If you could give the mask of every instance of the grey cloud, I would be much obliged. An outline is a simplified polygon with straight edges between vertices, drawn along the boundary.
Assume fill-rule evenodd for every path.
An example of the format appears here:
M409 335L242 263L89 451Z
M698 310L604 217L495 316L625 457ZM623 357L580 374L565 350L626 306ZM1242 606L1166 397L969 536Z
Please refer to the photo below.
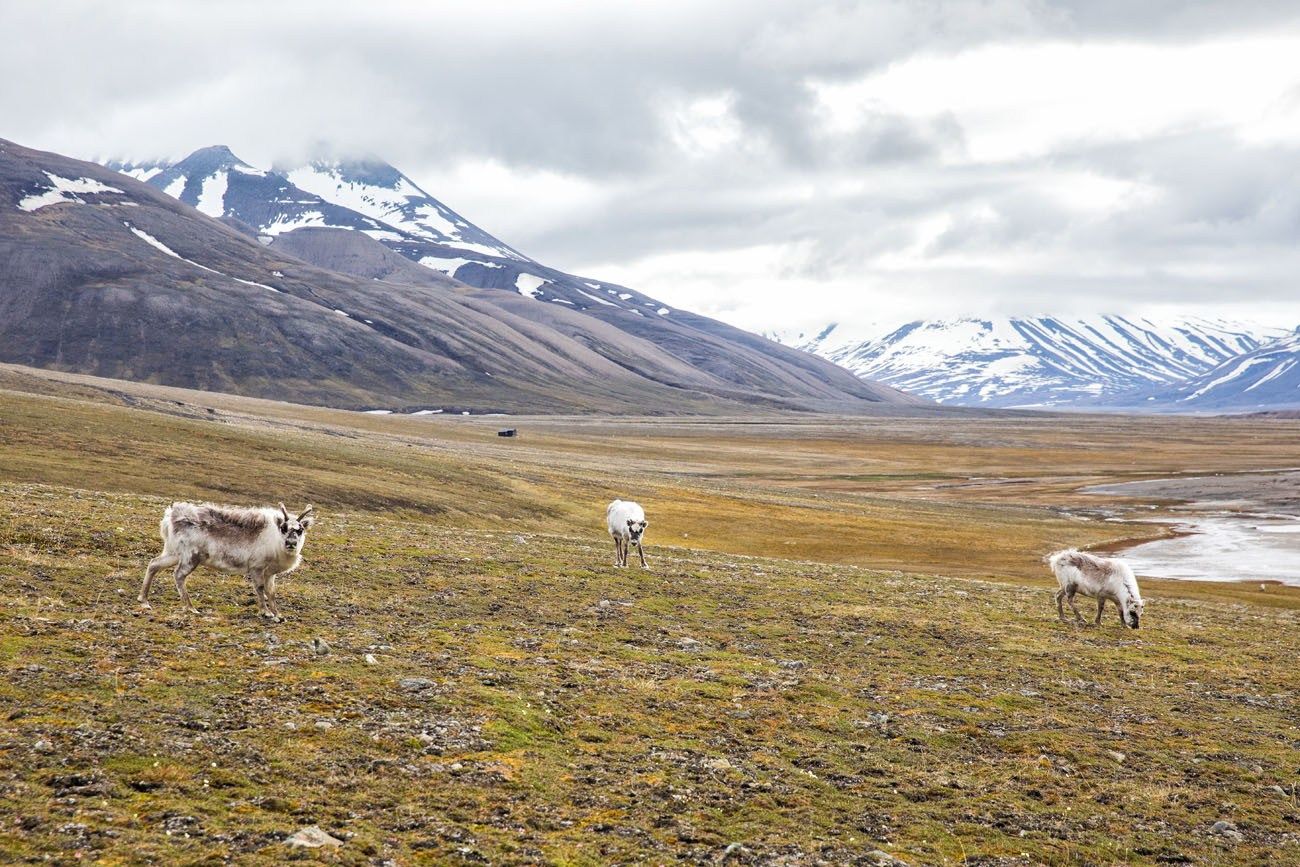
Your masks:
M912 247L914 222L944 216L950 223L923 251L929 257L1033 254L1048 263L1022 274L963 268L893 277L900 290L989 295L993 303L1030 305L1072 290L1103 299L1205 297L1216 285L1184 276L1189 264L1239 273L1242 290L1279 298L1290 278L1300 220L1300 148L1245 146L1228 131L1202 130L1120 144L1069 147L1017 164L967 165L946 159L965 150L965 133L951 116L919 120L877 111L853 132L828 135L818 125L812 90L818 82L851 81L910 57L1003 42L1096 38L1171 42L1296 27L1295 4L1008 0L956 2L778 2L774 0L548 7L544 4L361 4L337 2L85 2L0 5L0 32L11 35L0 58L0 136L82 157L176 155L220 141L260 166L304 156L326 143L338 154L376 154L418 178L464 159L492 159L515 169L557 172L602 188L605 202L507 240L545 261L574 269L682 250L710 251L795 242L811 245L815 255L791 268L816 279L847 279L870 268L874 256ZM1089 219L1066 212L1040 186L1042 174L1061 169L1093 172L1150 186L1152 201ZM683 160L664 117L673 105L728 94L741 145L704 161ZM471 200L447 202L501 231ZM1078 273L1078 263L1109 263L1104 276Z

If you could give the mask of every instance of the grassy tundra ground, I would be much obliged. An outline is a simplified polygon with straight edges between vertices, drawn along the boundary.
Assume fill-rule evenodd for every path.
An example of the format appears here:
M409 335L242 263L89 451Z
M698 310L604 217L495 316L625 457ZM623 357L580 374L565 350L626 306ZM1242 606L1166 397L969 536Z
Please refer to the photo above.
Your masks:
M292 856L349 863L561 862L875 863L879 849L912 863L1300 863L1297 593L1150 583L1146 629L1079 629L1055 622L1040 554L1064 543L1104 543L1145 528L1082 520L1059 509L1108 505L1074 491L1091 482L1294 464L1295 422L978 419L734 423L527 421L520 441L496 441L492 421L377 418L0 369L0 668L0 860L277 863ZM239 580L199 570L189 584L203 615L183 616L167 580L157 581L152 612L133 606L142 564L157 551L156 517L174 497L267 498L314 502L321 515L301 570L283 583L284 624L260 623ZM649 507L652 571L614 570L600 511L612 494L634 495ZM338 850L290 851L282 839L311 823L346 841Z

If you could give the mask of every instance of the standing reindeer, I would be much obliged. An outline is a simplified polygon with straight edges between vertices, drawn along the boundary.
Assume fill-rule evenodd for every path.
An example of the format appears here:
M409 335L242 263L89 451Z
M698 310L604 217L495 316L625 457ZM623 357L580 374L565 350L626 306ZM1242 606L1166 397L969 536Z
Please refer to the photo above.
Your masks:
M642 507L634 502L616 499L607 506L607 526L616 547L616 567L626 567L629 547L633 545L637 548L642 568L649 569L643 547L643 534L648 525Z
M148 564L138 598L145 609L150 607L147 598L154 575L161 569L174 567L175 584L183 605L190 613L198 613L185 588L186 577L201 564L221 571L243 573L253 587L261 616L279 620L276 586L277 577L299 567L306 533L314 521L312 505L293 518L282 503L277 507L246 508L176 502L166 509L160 524L163 551Z

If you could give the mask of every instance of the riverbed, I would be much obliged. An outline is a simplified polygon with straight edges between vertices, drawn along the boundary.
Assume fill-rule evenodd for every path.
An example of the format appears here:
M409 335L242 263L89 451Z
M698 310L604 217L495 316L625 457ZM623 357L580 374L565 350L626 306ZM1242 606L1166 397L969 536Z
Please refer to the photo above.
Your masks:
M1139 576L1198 581L1273 581L1300 587L1300 519L1221 515L1205 516L1170 522L1180 531L1176 536L1137 545L1121 553Z
M1096 486L1085 492L1102 495L1183 501L1171 507L1171 517L1143 519L1170 525L1178 534L1172 537L1139 544L1120 552L1139 576L1198 581L1278 582L1300 587L1300 471L1290 467L1252 473L1151 480Z

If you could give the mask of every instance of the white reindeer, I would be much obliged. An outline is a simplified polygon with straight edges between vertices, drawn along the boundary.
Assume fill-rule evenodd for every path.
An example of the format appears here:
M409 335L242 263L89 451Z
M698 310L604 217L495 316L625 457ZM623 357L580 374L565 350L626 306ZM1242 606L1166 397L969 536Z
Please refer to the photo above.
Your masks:
M221 571L243 573L253 587L261 616L279 620L276 586L277 577L299 567L306 533L314 521L311 504L296 518L290 515L282 502L278 508L246 508L176 502L166 509L160 524L163 552L148 564L138 598L143 607L149 608L148 595L154 575L161 569L174 567L175 584L183 605L192 613L199 613L191 602L185 586L187 575L202 564Z
M1106 601L1111 600L1118 610L1122 625L1138 630L1144 605L1135 576L1126 562L1116 558L1106 558L1073 549L1067 549L1051 554L1046 559L1057 578L1060 588L1055 595L1059 619L1066 621L1062 602L1068 602L1078 622L1086 623L1074 601L1075 594L1080 593L1097 599L1097 613L1092 625L1100 625Z
M643 547L643 533L648 525L642 507L635 502L616 499L607 506L607 526L616 547L616 567L626 567L629 547L633 545L637 548L642 568L649 569Z

